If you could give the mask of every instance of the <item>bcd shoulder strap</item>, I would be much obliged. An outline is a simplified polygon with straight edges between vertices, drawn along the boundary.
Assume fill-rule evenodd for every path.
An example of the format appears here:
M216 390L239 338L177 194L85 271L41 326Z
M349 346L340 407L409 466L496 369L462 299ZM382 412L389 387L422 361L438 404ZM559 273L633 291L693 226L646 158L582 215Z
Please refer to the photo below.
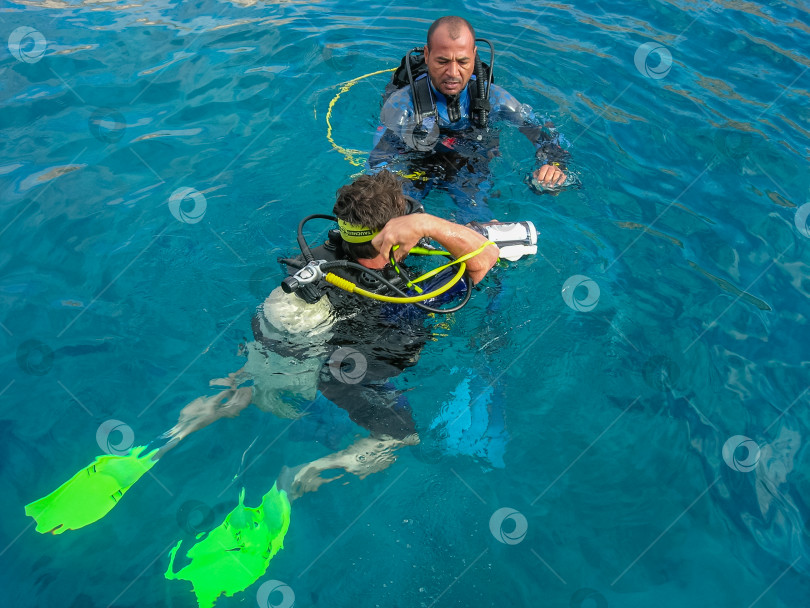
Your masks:
M394 91L413 84L413 103L417 122L421 124L422 119L432 116L436 118L437 114L434 98L431 91L427 66L425 62L423 50L418 47L413 49L403 57L384 93L384 100L388 98ZM479 97L478 89L472 78L468 84L469 95L471 103L471 112L474 118L489 111L489 101ZM490 79L490 65L482 61L476 53L476 60L481 62L482 72L477 78ZM451 123L456 121L461 115L456 112L450 112ZM409 80L406 62L410 62L410 73L414 83ZM486 122L473 118L477 123ZM454 121L453 114L459 115ZM495 82L493 77L490 82Z

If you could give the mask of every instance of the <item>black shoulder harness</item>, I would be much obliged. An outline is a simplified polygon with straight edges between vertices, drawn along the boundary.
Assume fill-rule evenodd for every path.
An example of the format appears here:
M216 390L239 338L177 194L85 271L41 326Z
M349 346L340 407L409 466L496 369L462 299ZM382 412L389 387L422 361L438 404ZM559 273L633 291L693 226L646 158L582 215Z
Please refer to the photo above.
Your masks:
M384 102L394 91L410 85L415 113L415 122L419 126L426 117L437 117L436 103L431 89L427 66L425 62L423 48L417 47L407 53L402 59L384 93ZM469 81L467 86L471 102L471 112L475 125L482 128L486 126L490 106L488 98L490 85L494 80L491 65L481 61L476 52L474 71L476 78ZM448 117L453 123L462 117L457 101L448 105ZM494 65L494 49L491 43L484 39L477 39L476 42L486 42L491 48L490 64Z

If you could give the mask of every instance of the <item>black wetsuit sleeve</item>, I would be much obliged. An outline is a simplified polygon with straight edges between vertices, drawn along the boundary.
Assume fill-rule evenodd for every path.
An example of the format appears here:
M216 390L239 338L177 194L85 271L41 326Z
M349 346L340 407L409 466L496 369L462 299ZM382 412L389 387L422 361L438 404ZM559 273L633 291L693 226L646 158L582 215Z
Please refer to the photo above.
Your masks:
M570 158L570 153L559 145L558 141L559 137L555 135L553 124L549 130L542 127L533 125L525 125L518 128L521 132L532 142L536 149L535 155L540 166L548 164L553 164L560 167L565 172Z
M529 107L521 105L513 96L503 89L493 85L490 95L490 101L493 106L493 113L497 118L508 121L516 125L521 133L528 138L535 147L537 160L540 165L549 164L555 164L565 171L571 154L560 145L560 135L552 123L548 121L541 125Z

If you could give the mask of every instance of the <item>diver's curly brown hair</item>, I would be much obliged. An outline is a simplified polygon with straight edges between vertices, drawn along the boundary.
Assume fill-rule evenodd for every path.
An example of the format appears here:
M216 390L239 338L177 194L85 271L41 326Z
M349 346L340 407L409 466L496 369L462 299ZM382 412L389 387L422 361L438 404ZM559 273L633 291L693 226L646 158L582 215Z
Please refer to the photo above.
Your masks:
M384 169L373 175L362 175L351 183L343 186L337 192L337 199L333 209L333 214L343 221L377 230L381 230L390 219L403 215L406 210L406 202L402 192L402 183L396 175Z
M339 219L355 225L364 226L376 231L382 229L389 220L405 214L408 205L402 193L402 183L398 177L386 169L373 175L363 175L338 190L333 212ZM352 260L373 258L379 254L371 243L354 243L342 242L342 248L346 255Z

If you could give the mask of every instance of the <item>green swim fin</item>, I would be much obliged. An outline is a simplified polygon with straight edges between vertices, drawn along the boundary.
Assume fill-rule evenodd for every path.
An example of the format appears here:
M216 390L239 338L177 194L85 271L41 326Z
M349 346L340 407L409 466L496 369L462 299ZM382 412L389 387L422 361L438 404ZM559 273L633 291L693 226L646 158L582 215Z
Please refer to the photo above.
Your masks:
M275 485L264 497L257 508L245 507L244 502L244 488L240 493L239 504L225 519L221 525L207 533L198 534L197 539L205 537L194 545L185 555L192 561L177 573L173 572L174 559L182 541L171 550L169 567L165 575L168 580L186 580L192 583L200 608L211 608L221 594L231 596L246 589L265 573L273 556L283 547L283 541L289 526L291 509L287 494L284 490L278 490Z
M100 519L110 511L133 484L158 461L151 459L158 449L142 455L147 447L139 446L134 448L126 456L107 455L99 456L86 468L80 471L50 494L25 506L25 513L35 519L37 523L36 530L41 533L50 532L54 534L60 534L68 530L81 528Z

